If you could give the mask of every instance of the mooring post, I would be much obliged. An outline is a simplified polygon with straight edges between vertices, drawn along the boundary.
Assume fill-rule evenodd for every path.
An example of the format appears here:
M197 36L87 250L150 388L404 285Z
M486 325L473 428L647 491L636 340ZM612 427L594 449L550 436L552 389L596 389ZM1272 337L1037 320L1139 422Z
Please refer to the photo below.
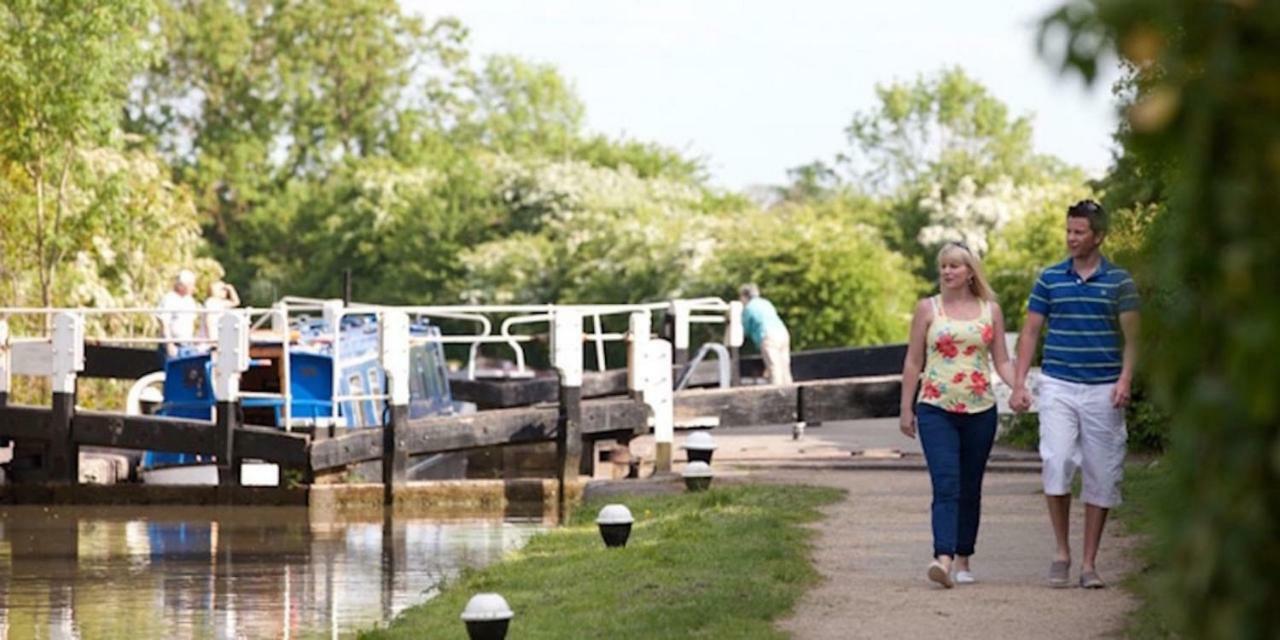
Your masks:
M408 315L402 311L387 311L382 313L380 319L381 363L387 375L387 380L389 415L383 427L382 475L384 494L384 505L388 507L394 506L395 491L407 480L408 452L404 441L410 395L410 332Z
M57 483L77 483L79 479L78 450L73 438L72 425L75 408L76 374L84 369L84 322L82 316L69 312L60 312L54 317L52 339L51 382L52 392L52 415L50 423L47 457L48 480Z
M673 361L675 366L682 366L687 364L689 356L690 310L688 300L671 300L668 313L672 314L673 322Z
M674 421L673 358L671 344L664 340L650 340L647 347L646 358L646 367L649 377L649 386L644 395L645 402L652 409L655 446L655 474L671 473L672 468L674 433Z
M731 301L726 312L726 325L724 341L729 350L730 356L730 387L737 387L741 385L740 361L740 351L744 341L744 331L742 319L743 305L742 301Z
M216 402L215 421L215 454L219 486L224 487L238 486L240 482L240 461L235 454L234 443L236 430L241 426L240 393L239 387L241 374L249 368L249 323L243 312L229 312L220 319L217 350L213 359L214 394Z
M629 319L630 342L628 352L628 387L632 394L647 405L651 411L655 440L655 473L669 473L671 469L674 433L673 364L671 343L661 339L650 338L651 317L648 311L633 312Z
M559 416L556 440L558 495L558 517L562 523L568 520L568 503L567 495L571 481L575 481L579 473L583 447L581 421L581 411L583 364L583 322L581 312L577 309L558 307L552 313L551 347L552 363L559 375Z

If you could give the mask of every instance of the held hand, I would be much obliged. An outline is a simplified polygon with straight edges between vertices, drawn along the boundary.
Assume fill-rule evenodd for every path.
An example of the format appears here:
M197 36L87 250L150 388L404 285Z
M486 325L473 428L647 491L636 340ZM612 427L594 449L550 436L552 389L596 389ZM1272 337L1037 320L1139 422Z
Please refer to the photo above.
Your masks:
M909 438L915 439L916 434L916 419L913 413L903 413L900 419L900 431Z
M1014 389L1009 401L1010 408L1017 413L1022 413L1026 411L1030 408L1031 401L1029 392L1025 386Z
M1131 399L1130 388L1130 384L1129 380L1122 378L1114 384L1111 399L1114 407L1119 408L1127 407Z

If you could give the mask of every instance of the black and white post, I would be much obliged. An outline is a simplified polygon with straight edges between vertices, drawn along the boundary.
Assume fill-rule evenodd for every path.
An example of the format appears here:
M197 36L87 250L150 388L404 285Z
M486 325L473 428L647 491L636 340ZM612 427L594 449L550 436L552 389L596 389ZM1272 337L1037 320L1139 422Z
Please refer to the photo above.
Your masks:
M219 487L239 486L240 482L240 462L235 453L235 433L241 427L240 388L241 374L249 368L249 322L243 312L227 312L219 321L218 349L213 358L214 395L216 400L215 421L215 453Z
M47 454L48 481L75 484L79 481L79 452L73 438L72 425L74 415L77 374L84 370L84 322L82 316L69 312L60 312L54 316L51 344L52 348L51 369L52 407Z
M655 473L669 473L672 468L672 455L674 435L673 358L671 342L650 336L651 317L648 311L636 311L629 316L628 384L630 391L650 408L655 440Z
M552 363L559 376L559 417L556 438L558 501L558 515L561 522L566 522L568 515L568 493L571 482L576 481L579 473L583 446L582 438L581 411L583 371L583 318L580 310L567 307L557 307L552 314L551 349Z
M381 363L387 376L388 402L388 417L383 427L382 473L385 506L393 506L396 489L404 484L407 479L408 458L407 447L404 441L410 396L410 324L408 315L402 311L385 311L380 316L380 351Z

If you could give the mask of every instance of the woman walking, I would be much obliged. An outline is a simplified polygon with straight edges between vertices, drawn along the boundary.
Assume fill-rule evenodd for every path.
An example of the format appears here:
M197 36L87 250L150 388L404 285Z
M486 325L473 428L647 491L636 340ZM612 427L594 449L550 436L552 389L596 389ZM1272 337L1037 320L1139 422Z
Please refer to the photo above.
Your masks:
M960 242L947 243L938 254L940 294L919 301L915 310L903 369L900 430L911 439L919 432L933 488L932 523L934 558L927 570L928 579L946 587L975 582L969 560L974 551L979 524L982 480L998 422L991 383L989 355L1000 377L1009 385L1015 377L1006 349L1003 315L983 274L978 257Z

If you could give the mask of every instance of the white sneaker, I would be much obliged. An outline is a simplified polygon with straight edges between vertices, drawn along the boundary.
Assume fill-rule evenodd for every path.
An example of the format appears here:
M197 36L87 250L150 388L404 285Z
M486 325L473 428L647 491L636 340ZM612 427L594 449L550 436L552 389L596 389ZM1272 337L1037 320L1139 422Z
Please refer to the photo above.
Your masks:
M956 571L953 579L956 584L972 584L976 582L974 575L969 571Z

